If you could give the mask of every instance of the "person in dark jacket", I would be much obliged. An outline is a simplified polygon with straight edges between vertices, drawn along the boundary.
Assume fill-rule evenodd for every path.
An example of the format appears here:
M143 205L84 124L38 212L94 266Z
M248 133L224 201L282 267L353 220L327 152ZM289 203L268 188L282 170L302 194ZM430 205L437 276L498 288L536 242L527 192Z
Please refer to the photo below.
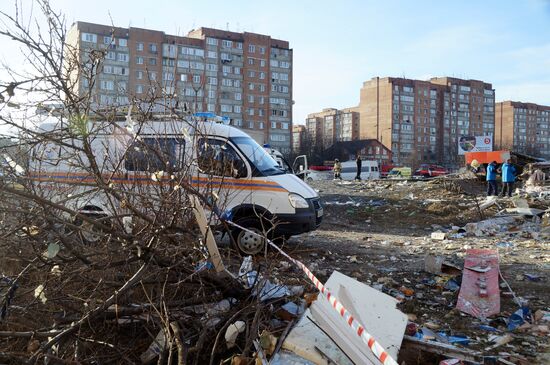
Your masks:
M362 165L362 161L359 155L356 158L357 172L357 176L356 174L355 180L361 180L361 173Z
M512 192L516 176L516 169L513 165L511 159L508 159L507 162L502 165L501 169L502 183L502 187L501 196L505 196L506 194L510 197L512 196Z
M498 195L498 190L496 178L497 176L497 164L495 160L488 165L486 172L487 190L487 196Z

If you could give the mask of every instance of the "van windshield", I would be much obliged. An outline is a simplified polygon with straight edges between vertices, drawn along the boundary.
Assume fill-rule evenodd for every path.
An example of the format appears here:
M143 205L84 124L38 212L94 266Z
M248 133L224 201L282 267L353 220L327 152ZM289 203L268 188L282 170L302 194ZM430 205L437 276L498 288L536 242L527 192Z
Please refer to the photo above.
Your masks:
M286 174L285 172L273 158L257 143L251 137L234 137L229 138L247 158L251 163L262 175L266 176Z

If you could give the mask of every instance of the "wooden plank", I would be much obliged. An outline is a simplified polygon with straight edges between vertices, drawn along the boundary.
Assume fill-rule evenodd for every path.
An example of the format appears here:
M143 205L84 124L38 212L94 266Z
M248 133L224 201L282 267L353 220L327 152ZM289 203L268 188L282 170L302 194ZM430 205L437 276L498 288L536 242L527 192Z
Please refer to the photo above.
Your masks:
M204 209L197 196L193 195L192 194L191 199L193 203L195 217L196 219L202 234L204 237L206 246L208 250L213 264L216 272L221 272L226 271L216 242L211 228L208 222Z
M411 336L404 335L401 350L403 353L407 350L423 351L440 355L442 355L448 358L454 358L475 363L483 363L483 358L482 354L474 351L461 349L452 345L439 342L422 340Z

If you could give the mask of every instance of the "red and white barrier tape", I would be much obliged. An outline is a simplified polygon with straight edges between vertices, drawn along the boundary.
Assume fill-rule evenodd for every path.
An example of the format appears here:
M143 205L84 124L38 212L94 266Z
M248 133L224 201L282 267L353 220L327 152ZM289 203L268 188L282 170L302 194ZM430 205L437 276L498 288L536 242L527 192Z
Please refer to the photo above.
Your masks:
M247 229L237 224L227 220L226 223L266 239L267 242L280 253L300 268L306 275L321 293L322 295L340 315L340 316L354 332L358 336L359 336L372 352L380 361L383 365L398 365L398 364L379 343L375 340L373 336L366 332L364 326L356 319L350 313L340 302L313 274L302 262L293 258L287 254L280 248L270 240L257 233Z

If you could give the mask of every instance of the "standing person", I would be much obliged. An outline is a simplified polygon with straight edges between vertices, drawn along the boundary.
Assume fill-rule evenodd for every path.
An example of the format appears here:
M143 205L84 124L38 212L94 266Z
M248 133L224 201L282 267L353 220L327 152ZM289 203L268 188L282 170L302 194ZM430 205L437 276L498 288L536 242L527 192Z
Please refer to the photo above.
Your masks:
M516 170L512 163L512 159L508 159L501 167L502 181L502 187L501 196L505 196L507 194L510 198L512 195L513 186L515 181Z
M334 179L338 179L342 180L341 176L342 166L338 159L335 159L334 168L333 166L334 175Z
M497 164L495 160L488 165L486 172L487 190L487 196L493 196L491 195L497 196L498 194L498 190L496 178L497 176Z
M359 155L357 155L356 160L357 170L357 174L355 178L355 180L361 180L361 173L362 165L362 161Z

